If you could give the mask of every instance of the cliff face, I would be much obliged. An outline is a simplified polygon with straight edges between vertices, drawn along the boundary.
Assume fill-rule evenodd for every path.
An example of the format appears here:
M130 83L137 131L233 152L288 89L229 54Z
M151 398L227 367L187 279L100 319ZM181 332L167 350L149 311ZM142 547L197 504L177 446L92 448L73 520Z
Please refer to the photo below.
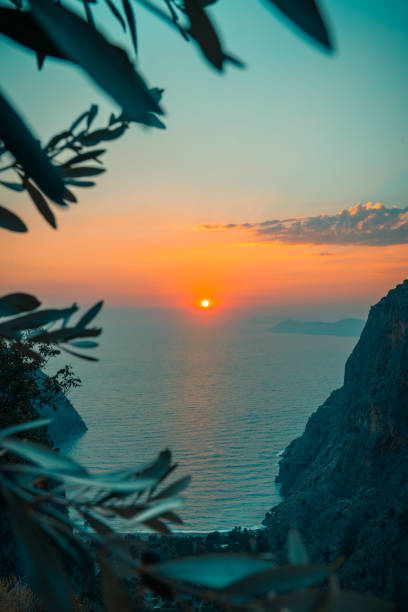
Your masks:
M39 404L35 404L36 410L41 418L52 418L54 422L47 426L48 437L55 446L60 446L65 443L70 438L84 433L87 428L82 418L65 395L61 393L58 397L54 397L50 396L50 400L48 403L43 401ZM46 396L47 394L47 375L40 370L37 370L35 378L37 384Z
M272 548L282 550L288 527L295 526L301 531L313 560L330 562L343 554L347 559L340 572L341 581L348 587L371 591L405 605L408 601L408 279L371 308L368 320L358 343L346 364L343 388L333 392L323 405L310 417L303 435L288 446L281 461L278 481L282 483L283 502L269 512L264 521Z

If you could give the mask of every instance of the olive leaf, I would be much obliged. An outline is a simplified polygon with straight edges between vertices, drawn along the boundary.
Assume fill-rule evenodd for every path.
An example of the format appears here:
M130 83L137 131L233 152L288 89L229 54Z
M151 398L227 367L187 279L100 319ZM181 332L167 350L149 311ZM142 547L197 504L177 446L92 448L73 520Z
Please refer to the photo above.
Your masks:
M43 151L38 140L34 137L23 121L9 103L4 96L0 94L0 138L6 147L14 157L17 163L21 165L27 175L32 178L41 190L44 193L52 200L63 205L63 194L64 186L62 178L58 169L52 165L47 156Z
M10 231L19 232L26 232L28 231L27 227L21 219L16 215L12 212L0 205L0 226Z
M64 54L83 68L101 88L105 90L124 110L129 118L135 118L141 121L147 112L152 111L159 114L164 112L151 94L144 80L133 67L124 50L110 43L99 31L92 27L69 10L51 0L32 0L31 9L34 17Z

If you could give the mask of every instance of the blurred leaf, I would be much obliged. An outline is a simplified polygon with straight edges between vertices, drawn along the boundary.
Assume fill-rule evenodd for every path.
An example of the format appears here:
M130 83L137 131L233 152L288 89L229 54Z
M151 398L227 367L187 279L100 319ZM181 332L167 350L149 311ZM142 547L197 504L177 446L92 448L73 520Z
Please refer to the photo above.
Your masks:
M154 576L146 572L141 572L140 576L143 583L149 589L161 597L165 599L175 599L175 593L173 589L170 585Z
M274 563L253 556L232 553L230 554L208 554L192 557L186 557L151 566L151 570L160 577L179 580L203 586L210 589L221 589L227 586L235 583L240 579L274 567Z
M0 438L11 436L22 432L45 426L53 422L53 419L48 418L44 418L28 422L17 425L11 426L0 430Z
M329 50L333 49L332 43L326 26L319 10L316 0L269 0L269 4L274 4L281 12L298 26L303 31L322 45Z
M70 132L73 132L78 125L85 119L88 117L90 111L86 111L82 113L81 113L77 119L73 122L69 129Z
M175 513L171 511L164 512L161 516L162 519L165 519L170 522L175 524L182 525L184 524L183 520Z
M101 570L101 579L103 599L106 612L133 612L135 608L130 599L124 587L119 581L103 556L101 556L100 566Z
M16 215L12 212L0 205L0 226L8 230L16 232L28 232L27 227L21 219Z
M158 517L163 513L169 510L173 510L177 508L181 508L183 504L182 500L178 498L169 498L155 503L149 507L137 514L133 518L133 522L144 523L152 518Z
M94 104L92 104L90 109L88 113L87 120L87 126L88 130L90 128L92 123L96 117L98 112L98 105ZM87 4L86 0L85 1L86 5Z
M33 0L31 4L34 16L62 51L71 59L80 65L94 79L97 84L116 100L130 118L143 118L146 112L152 111L162 115L162 110L154 99L142 78L134 69L125 52L120 48L108 42L100 33L70 11L50 0Z
M35 186L34 184L27 180L23 178L23 185L29 194L33 202L37 209L46 221L47 221L55 230L57 226L55 217L43 195L41 193Z
M329 571L327 567L322 565L316 565L300 566L288 565L278 567L260 572L254 575L244 577L229 585L224 589L224 593L247 597L262 596L271 591L278 593L283 593L295 590L305 589L309 587L321 584L327 580L329 576Z
M22 192L24 190L23 186L19 183L10 182L6 181L0 181L0 184L7 188L18 192Z
M337 595L335 602L331 603L324 607L324 612L337 612L341 611L352 612L391 612L396 610L396 606L389 602L382 601L370 594L360 593L348 590L341 590Z
M72 593L68 576L63 566L59 552L37 524L30 518L28 506L9 491L3 491L10 510L10 515L16 534L25 569L25 573L42 604L47 612L74 612Z
M64 309L46 309L29 314L21 316L0 324L0 330L4 329L8 329L13 331L17 331L29 329L35 329L45 325L53 321L60 320L73 313L78 310L78 306L74 305Z
M163 95L164 89L155 87L150 89L151 94L156 100L158 104L160 102Z
M77 199L75 195L66 187L64 189L64 200L66 200L73 203L77 203Z
M144 521L144 525L148 527L153 531L160 533L163 535L171 535L171 530L166 526L164 522L156 518L152 518L152 519Z
M146 124L150 126L150 127L154 127L160 129L166 129L166 125L155 115L152 113L147 113L146 116Z
M34 340L37 342L56 343L65 342L78 338L99 336L102 330L99 328L80 328L76 327L65 327L51 331L42 330L38 333L32 334L29 337L30 340Z
M171 461L171 452L167 449L161 452L156 460L151 464L144 468L140 471L140 475L146 477L156 478L159 482L163 475L167 474L169 470Z
M65 183L82 188L87 188L95 186L96 183L93 181L80 181L72 179L65 180Z
M52 165L47 156L42 150L40 144L33 136L24 123L4 97L0 93L0 138L19 164L23 167L25 172L31 177L44 193L54 201L63 205L63 191L64 187L61 175L57 169Z
M272 598L268 596L268 612L282 612L282 610L290 610L290 612L326 612L325 602L326 598L326 593L319 590L311 590L307 591L304 590L275 596ZM337 610L337 612L342 612L344 610Z
M91 176L96 176L101 174L107 171L103 168L87 167L85 166L81 167L77 167L71 168L73 167L63 166L62 171L64 176L72 178L79 178Z
M13 293L0 297L0 316L10 316L33 310L40 306L41 304L35 296L24 293Z
M138 49L137 40L136 28L136 24L133 10L130 4L129 0L122 0L123 7L125 12L130 31L134 49L137 56Z
M113 529L103 521L97 518L92 514L83 510L78 510L78 512L88 523L93 530L97 533L103 537L110 536L115 533Z
M126 31L126 24L122 16L112 0L106 0L106 2L109 8L116 19L118 20L124 31Z
M189 33L196 41L200 47L205 57L209 60L211 64L219 70L222 70L224 58L224 54L222 50L220 41L212 23L205 12L203 7L198 0L185 0L184 4L184 8L190 23L190 28Z
M89 4L94 2L96 0L82 0L83 5L85 10L87 22L91 27L95 28L95 24L91 9L89 5Z
M108 141L116 139L123 135L127 128L127 125L122 125L117 128L113 129L99 129L89 134L84 135L81 139L81 143L85 146L94 146L98 144L103 141ZM147 121L151 113L147 113L142 117Z
M191 476L187 476L183 477L167 487L154 497L154 499L161 499L176 495L186 488L189 484L191 480Z
M98 302L93 306L81 317L76 326L78 328L83 328L85 327L97 316L101 309L103 305L103 300L102 300Z
M106 153L106 149L96 149L98 150L89 151L84 153L80 153L71 158L62 164L63 167L68 166L74 165L82 162L97 158Z
M214 67L221 71L225 60L229 60L238 66L242 67L242 63L238 60L224 53L217 33L212 23L199 0L184 0L184 10L190 22L190 26L189 33L198 44L203 54Z
M16 42L36 52L40 60L40 66L46 55L60 59L66 59L55 44L33 18L31 14L23 11L4 7L0 7L0 33L4 34Z
M92 341L77 341L69 343L73 346L80 348L94 348L99 346L100 345L96 342Z
M71 136L71 132L66 130L52 137L45 147L46 150L53 149L55 146L57 144L62 140L67 138Z
M2 446L17 455L48 470L57 471L61 474L83 475L87 475L87 472L83 466L73 460L58 453L36 444L30 442L11 439L6 439L2 441Z
M291 528L288 533L288 539L287 543L288 551L288 559L291 564L296 565L305 565L309 564L309 557L300 534L298 530L294 528Z

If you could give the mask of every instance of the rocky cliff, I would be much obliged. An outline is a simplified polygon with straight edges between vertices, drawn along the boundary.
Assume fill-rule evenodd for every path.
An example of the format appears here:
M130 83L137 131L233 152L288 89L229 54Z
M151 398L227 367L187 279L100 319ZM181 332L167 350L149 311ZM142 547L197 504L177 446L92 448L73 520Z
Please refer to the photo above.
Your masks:
M343 554L346 560L340 572L341 582L351 588L371 591L408 607L408 279L371 308L368 319L359 341L346 364L343 388L333 392L323 405L310 417L303 435L288 446L282 458L278 477L284 501L268 513L264 521L271 547L282 551L288 527L295 526L301 531L313 560L330 562Z
M47 392L47 384L48 376L41 370L37 370L35 376L36 382L46 398L49 394L49 402L45 402L43 397L41 403L34 404L37 412L40 417L52 418L53 422L47 427L49 439L56 446L60 446L66 443L71 437L80 435L85 432L87 428L82 418L67 397L62 393L57 395Z

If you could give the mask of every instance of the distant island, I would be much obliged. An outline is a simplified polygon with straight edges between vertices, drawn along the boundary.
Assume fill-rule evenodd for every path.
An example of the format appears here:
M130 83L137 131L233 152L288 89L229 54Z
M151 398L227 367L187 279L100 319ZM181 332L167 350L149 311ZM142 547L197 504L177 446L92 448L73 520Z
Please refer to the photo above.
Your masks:
M298 321L289 319L278 324L273 327L268 329L268 331L279 333L307 334L316 335L352 336L360 336L365 324L364 320L353 318L346 318L333 323L323 322Z

